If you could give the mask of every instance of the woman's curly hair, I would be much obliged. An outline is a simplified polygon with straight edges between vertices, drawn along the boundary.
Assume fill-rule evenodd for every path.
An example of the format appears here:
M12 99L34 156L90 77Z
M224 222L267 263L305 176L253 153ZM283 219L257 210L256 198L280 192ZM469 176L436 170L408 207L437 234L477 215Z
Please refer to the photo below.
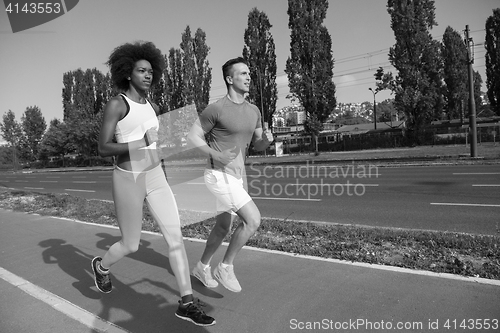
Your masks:
M160 50L151 42L137 42L133 43L127 43L117 47L114 49L106 63L110 67L111 77L113 82L118 89L123 90L127 90L129 87L129 78L134 68L136 62L142 60L146 60L151 64L153 71L152 85L157 84L160 80L163 71L165 67L165 63L164 58Z

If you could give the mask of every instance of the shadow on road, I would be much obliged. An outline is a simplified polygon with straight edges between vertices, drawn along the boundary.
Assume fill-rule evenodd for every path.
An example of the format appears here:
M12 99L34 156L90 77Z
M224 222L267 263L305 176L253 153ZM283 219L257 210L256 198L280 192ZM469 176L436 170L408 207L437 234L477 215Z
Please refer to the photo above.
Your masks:
M207 332L203 327L198 327L191 323L180 319L175 316L175 312L178 306L177 299L167 299L160 294L155 292L156 288L166 289L175 294L178 292L164 283L145 278L134 282L130 284L124 284L118 278L113 278L113 291L109 294L99 294L102 306L101 310L96 314L101 318L113 323L132 332L159 332L163 331L182 332ZM204 308L207 312L211 310L211 305ZM138 292L136 288L146 290L146 292ZM128 318L126 319L115 319L117 318Z
M165 269L173 276L175 276L171 268L169 260L167 256L154 250L150 247L151 243L145 240L141 239L139 248L137 252L128 255L127 257L150 265ZM197 279L191 276L191 282L193 290L207 297L216 298L222 298L223 296L219 293L213 290L207 288ZM95 235L101 238L97 243L97 247L105 251L107 251L111 245L120 240L121 236L115 236L105 233L98 233ZM165 245L167 247L166 242Z
M99 298L91 288L94 284L91 278L92 274L90 263L92 256L84 252L70 244L66 244L66 241L61 239L49 239L39 242L39 247L46 248L42 253L43 261L48 264L57 264L62 271L77 280L77 281L72 284L82 295L88 298L95 299Z
M62 239L46 239L37 244L44 249L42 253L44 264L57 264L62 271L77 280L72 285L84 296L90 299L100 300L101 304L98 309L92 311L99 317L115 324L132 332L157 332L164 331L187 332L206 332L205 328L196 326L189 322L180 319L175 316L175 312L178 306L177 302L180 298L176 286L173 287L162 282L147 278L140 279L128 284L124 283L116 276L112 276L113 286L113 291L108 294L99 293L94 287L90 262L93 257ZM142 240L142 248L130 257L137 260L162 268L169 267L168 258L148 247L150 243ZM99 248L105 249L121 238L100 232ZM168 295L176 295L170 299L164 298L162 290L166 290ZM214 308L207 304L204 311L209 312ZM221 295L213 291L213 298Z

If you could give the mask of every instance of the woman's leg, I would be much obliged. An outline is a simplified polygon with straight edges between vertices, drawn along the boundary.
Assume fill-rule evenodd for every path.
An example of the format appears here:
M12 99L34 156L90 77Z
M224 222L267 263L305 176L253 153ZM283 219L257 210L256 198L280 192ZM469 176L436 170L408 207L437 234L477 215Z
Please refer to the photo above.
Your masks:
M126 255L137 251L140 241L142 225L143 206L144 200L146 194L144 182L144 175L139 175L116 168L113 172L113 195L118 224L122 235L122 239L111 246L103 258L100 265L104 268L108 268Z
M192 289L191 285L188 261L183 241L177 205L174 196L161 168L157 168L148 172L147 189L148 193L146 199L151 213L155 219L168 245L168 252L171 267L175 275L181 297L192 294Z

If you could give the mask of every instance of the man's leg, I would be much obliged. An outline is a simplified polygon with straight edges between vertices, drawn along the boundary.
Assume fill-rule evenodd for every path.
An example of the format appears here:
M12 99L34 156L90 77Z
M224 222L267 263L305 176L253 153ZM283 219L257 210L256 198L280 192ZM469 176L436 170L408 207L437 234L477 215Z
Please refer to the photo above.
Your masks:
M238 253L248 240L257 230L260 225L261 219L260 211L252 200L251 200L236 212L242 221L238 226L234 232L231 238L228 248L224 257L222 261L223 264L232 265L235 258Z
M253 201L250 201L237 211L238 216L243 220L238 226L232 236L229 245L222 262L218 264L214 270L214 276L227 289L234 292L240 292L242 289L240 284L234 273L233 262L235 257L248 240L255 232L258 228L260 224L260 213Z
M231 225L234 219L234 215L226 212L221 212L216 218L216 222L215 226L211 232L208 239L206 243L205 249L203 253L200 261L205 265L210 265L210 261L217 250L220 246L223 240L229 232L231 228Z

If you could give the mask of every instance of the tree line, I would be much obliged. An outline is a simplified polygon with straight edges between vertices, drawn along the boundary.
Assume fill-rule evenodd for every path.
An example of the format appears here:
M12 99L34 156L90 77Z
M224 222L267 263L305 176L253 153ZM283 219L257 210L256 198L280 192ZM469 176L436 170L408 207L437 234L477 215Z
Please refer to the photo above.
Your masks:
M378 69L375 73L376 92L389 88L395 96L390 105L405 116L409 144L418 144L419 132L434 119L456 119L464 116L468 99L467 88L466 46L459 32L447 26L442 41L434 40L429 32L436 26L434 0L387 0L387 9L396 42L387 55L397 74ZM109 73L105 74L95 68L85 70L79 69L64 73L62 94L63 120L54 119L47 125L38 106L27 107L19 124L11 110L4 114L0 129L3 137L13 150L12 154L0 154L0 158L29 162L46 161L51 157L72 154L82 156L89 161L97 160L97 141L104 107L107 101L119 92L112 85ZM297 101L306 112L305 130L315 139L336 106L336 89L333 79L334 61L331 35L323 24L329 4L328 0L288 0L288 26L290 30L290 54L287 59L285 71L287 75L290 94L287 98ZM207 45L205 32L199 27L193 34L188 25L181 35L181 44L164 55L167 66L158 85L151 90L149 98L159 106L161 114L167 114L171 133L184 133L193 121L191 113L182 111L193 105L198 113L208 105L213 72L207 59L211 48ZM244 30L242 56L250 63L252 84L248 97L249 101L261 108L263 123L271 125L277 99L275 43L271 32L272 25L264 11L253 8L248 15L248 27ZM486 73L487 96L492 114L500 115L500 18L500 7L485 22ZM474 83L479 96L482 79L476 71ZM173 145L181 145L181 137L173 139Z
M420 133L434 120L453 119L463 119L468 103L468 53L467 46L460 33L448 26L444 33L442 42L433 39L430 31L436 26L434 1L430 0L388 0L387 10L391 19L391 26L397 43L389 49L389 59L398 74L385 73L383 68L379 68L375 74L377 92L386 89L391 90L394 95L394 107L405 113L408 140L409 144L419 144ZM500 115L500 8L493 10L493 15L487 18L485 25L486 34L485 43L486 55L487 95L490 107L490 115ZM479 73L475 71L474 78L475 102L478 110L481 103L480 92L482 79Z

